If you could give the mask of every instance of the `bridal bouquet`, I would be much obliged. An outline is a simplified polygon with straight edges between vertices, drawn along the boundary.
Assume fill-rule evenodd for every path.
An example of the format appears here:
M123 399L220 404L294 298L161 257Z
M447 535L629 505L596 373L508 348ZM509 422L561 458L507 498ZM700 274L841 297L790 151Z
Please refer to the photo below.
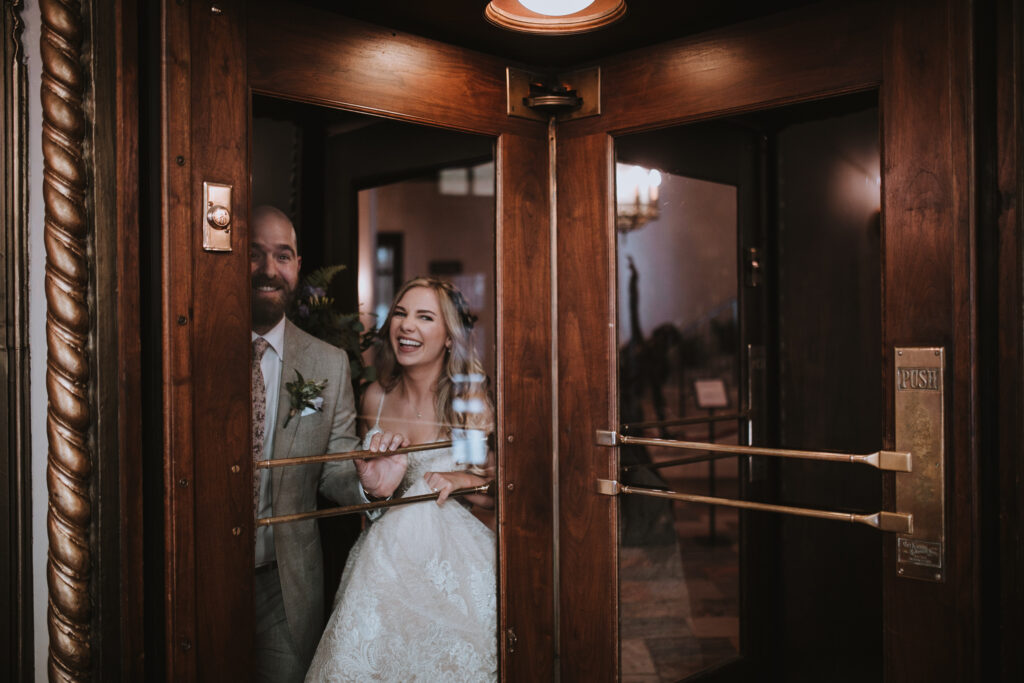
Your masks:
M347 267L341 264L317 269L302 279L288 318L301 329L318 338L346 351L350 362L353 386L357 399L363 387L375 380L375 369L363 363L362 353L374 343L374 332L366 330L357 313L345 313L340 310L334 298L327 295L328 288L334 277Z

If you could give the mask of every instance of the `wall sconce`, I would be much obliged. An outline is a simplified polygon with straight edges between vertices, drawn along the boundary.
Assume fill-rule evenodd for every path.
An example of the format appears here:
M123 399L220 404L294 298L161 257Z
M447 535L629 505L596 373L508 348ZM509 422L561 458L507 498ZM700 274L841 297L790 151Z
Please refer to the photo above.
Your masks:
M659 171L638 166L616 163L616 227L619 232L627 233L640 228L659 217L658 199L661 176Z

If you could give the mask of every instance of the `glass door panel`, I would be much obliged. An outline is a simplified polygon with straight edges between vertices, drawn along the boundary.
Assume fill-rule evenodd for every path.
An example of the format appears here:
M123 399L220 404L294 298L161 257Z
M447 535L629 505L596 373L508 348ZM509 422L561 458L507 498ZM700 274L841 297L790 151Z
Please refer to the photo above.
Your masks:
M624 434L736 444L740 436L737 419L715 422L702 420L738 411L739 388L736 187L621 163L617 169L618 190L627 189L618 233L620 418ZM740 648L738 547L740 518L736 511L642 497L626 497L620 505L620 624L623 678L655 674L662 680L678 680L736 656ZM737 496L737 458L733 457L681 464L679 451L633 444L620 449L623 484L713 495ZM631 184L631 179L661 175L657 193ZM650 208L633 212L627 198L640 193Z
M874 92L617 138L616 145L619 430L620 442L619 480L625 487L842 512L874 512L881 508L881 475L869 468L721 452L705 444L865 453L881 448L881 347L880 188L878 114ZM645 495L620 497L619 570L620 659L622 680L681 680L704 672L724 680L774 670L785 680L808 680L814 670L843 668L866 681L879 673L881 661L880 533L825 521Z

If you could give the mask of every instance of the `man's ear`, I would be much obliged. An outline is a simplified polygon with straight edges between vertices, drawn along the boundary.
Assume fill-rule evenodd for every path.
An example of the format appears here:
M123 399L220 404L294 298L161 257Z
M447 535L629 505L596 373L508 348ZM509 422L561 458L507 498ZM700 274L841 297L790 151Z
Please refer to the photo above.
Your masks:
M299 255L296 256L297 268L297 272L302 270L301 269L302 261L302 257Z

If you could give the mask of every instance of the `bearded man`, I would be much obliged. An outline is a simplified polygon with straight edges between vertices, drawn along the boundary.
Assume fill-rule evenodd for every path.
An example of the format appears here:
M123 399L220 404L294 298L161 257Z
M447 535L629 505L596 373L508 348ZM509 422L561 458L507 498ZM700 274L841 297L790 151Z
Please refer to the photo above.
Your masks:
M251 217L250 267L252 292L252 338L253 460L297 457L349 451L360 447L355 433L356 413L347 353L304 332L286 319L285 312L297 292L301 262L294 227L284 212L270 206L256 206ZM324 627L323 564L317 522L311 519L257 528L255 543L255 681L302 681ZM318 491L343 506L391 496L405 472L406 455L392 455L365 460L314 464L257 470L255 499L258 518L315 510ZM401 434L386 433L375 435L368 446L371 451L393 450L409 444ZM301 409L292 409L292 395L305 383Z

